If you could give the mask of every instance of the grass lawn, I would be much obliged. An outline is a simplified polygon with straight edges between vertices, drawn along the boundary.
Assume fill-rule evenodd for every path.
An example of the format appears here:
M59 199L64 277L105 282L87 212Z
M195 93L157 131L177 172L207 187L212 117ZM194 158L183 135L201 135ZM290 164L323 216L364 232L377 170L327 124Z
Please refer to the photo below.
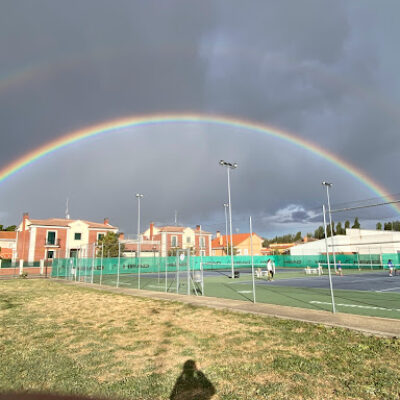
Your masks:
M65 285L47 280L16 280L0 281L0 391L44 391L128 399L168 399L186 361L193 359L215 389L214 399L373 399L398 400L400 391L400 340L369 337L350 331L270 318L219 311L176 303L139 298ZM176 396L175 399L193 398Z

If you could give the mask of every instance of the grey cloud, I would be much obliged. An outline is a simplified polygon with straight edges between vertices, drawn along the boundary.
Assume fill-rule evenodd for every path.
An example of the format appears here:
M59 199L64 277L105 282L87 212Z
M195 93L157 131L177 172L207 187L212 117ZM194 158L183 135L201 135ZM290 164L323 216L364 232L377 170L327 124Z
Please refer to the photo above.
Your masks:
M114 118L160 112L202 112L240 117L291 131L350 161L395 193L400 192L393 170L393 161L400 158L399 120L396 113L400 96L397 74L400 58L395 50L400 29L393 17L399 10L399 2L389 2L378 10L374 2L352 3L341 1L260 1L256 2L226 1L114 1L57 2L47 1L6 2L0 17L0 52L6 55L0 66L0 114L2 138L7 145L0 148L0 164L5 165L19 155L64 133ZM143 221L171 222L176 208L182 223L205 223L211 230L224 229L223 203L227 201L226 173L216 162L222 158L240 163L232 175L232 196L235 228L248 230L248 216L253 215L255 230L268 235L301 227L307 229L321 222L309 210L320 209L325 195L319 183L327 178L335 183L332 193L333 202L371 197L371 191L339 168L301 148L266 135L245 132L237 128L191 124L140 129L78 143L38 162L0 185L0 213L10 224L16 222L24 210L41 217L62 216L66 197L70 195L72 215L99 220L108 214L125 232L133 232L136 219L134 192L144 191ZM16 77L14 84L4 85L10 76Z

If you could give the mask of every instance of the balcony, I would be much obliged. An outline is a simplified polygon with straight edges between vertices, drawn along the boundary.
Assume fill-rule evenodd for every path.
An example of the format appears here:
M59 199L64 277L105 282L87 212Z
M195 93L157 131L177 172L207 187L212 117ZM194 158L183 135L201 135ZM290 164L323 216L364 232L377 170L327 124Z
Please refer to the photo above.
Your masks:
M60 247L60 239L55 240L51 240L45 239L45 244L44 242L45 247Z

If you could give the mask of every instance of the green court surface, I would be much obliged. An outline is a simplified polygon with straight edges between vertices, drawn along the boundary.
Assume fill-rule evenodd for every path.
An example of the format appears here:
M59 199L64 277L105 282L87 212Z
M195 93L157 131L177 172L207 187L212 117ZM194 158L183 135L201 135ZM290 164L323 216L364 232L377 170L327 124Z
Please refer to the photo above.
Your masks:
M328 288L302 287L295 287L297 280L313 283L319 276L305 276L304 272L298 271L277 274L273 284L267 282L266 278L259 278L255 279L256 287L256 302L287 306L332 311L330 292ZM363 290L350 290L334 289L336 309L339 312L379 317L400 319L400 293L379 292ZM250 302L253 301L251 274L242 274L240 278L233 280L223 275L204 276L204 296L232 299ZM170 274L166 281L163 274L141 274L140 281L140 289L156 291L167 291L171 293L188 294L187 276L181 272L178 286L175 274ZM139 282L137 274L121 274L119 278L119 287L139 289ZM101 284L109 286L117 286L118 276L114 275L103 275ZM201 284L190 281L190 295L201 295ZM293 278L293 286L291 281L289 286L278 286L280 281L284 282ZM93 283L100 284L100 276L93 276ZM358 271L345 271L347 275L356 276ZM90 283L91 277L87 276L85 281ZM372 270L368 276L373 277L374 272Z

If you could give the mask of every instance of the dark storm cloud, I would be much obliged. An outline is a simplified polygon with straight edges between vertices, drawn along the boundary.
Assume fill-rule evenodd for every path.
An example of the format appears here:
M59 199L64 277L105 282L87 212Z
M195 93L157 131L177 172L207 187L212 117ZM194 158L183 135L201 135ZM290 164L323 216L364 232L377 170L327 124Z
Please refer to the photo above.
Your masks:
M315 0L293 1L191 1L88 1L72 2L50 1L3 2L0 18L0 51L3 56L0 65L0 108L1 134L7 145L0 148L0 164L4 165L28 150L64 133L113 118L159 112L192 112L222 113L280 127L312 141L348 160L396 193L400 192L391 160L400 159L400 119L397 115L400 87L397 77L400 58L395 50L400 29L395 17L400 11L399 2L389 1L377 9L375 2L352 3ZM65 197L70 196L75 216L100 219L107 214L125 231L133 231L135 220L133 192L146 192L143 221L172 222L175 208L182 223L207 223L210 230L223 229L224 223L223 204L226 200L226 172L216 165L220 158L239 162L239 168L232 173L232 194L235 225L245 231L249 215L255 216L255 230L267 233L300 228L311 229L312 224L319 224L319 208L325 197L319 183L326 178L334 181L333 202L370 197L372 192L343 171L306 151L268 136L243 132L237 129L193 124L132 131L111 138L95 139L72 146L38 163L0 186L0 216L12 223L26 210L41 217L62 216Z

